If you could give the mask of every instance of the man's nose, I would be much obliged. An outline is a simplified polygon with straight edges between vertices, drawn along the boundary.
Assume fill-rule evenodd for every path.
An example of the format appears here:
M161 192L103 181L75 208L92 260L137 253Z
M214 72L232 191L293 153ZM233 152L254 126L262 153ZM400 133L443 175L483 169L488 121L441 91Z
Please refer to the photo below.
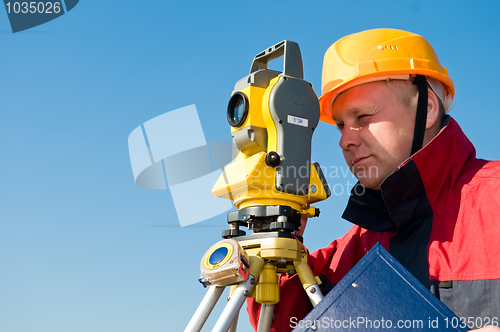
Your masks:
M345 126L343 130L342 131L342 135L339 144L342 149L346 150L353 146L359 146L360 142L358 134L359 133L359 129L346 126Z

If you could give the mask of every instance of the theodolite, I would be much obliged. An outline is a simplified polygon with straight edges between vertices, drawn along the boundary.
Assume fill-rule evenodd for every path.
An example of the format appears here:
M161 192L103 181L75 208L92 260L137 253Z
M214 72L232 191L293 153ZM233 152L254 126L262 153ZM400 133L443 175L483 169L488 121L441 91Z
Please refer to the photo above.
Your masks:
M232 286L231 297L212 331L225 332L231 329L236 331L236 317L247 297L254 297L262 306L258 331L270 331L274 306L280 299L277 273L297 273L306 292L314 307L323 297L318 285L320 279L315 277L307 263L307 254L298 236L293 233L300 229L301 219L319 216L319 209L309 205L330 197L330 190L318 163L311 163L311 143L313 132L318 124L320 111L317 97L310 82L303 80L302 57L297 43L285 40L265 50L254 57L249 74L237 82L228 105L227 116L234 142L238 149L236 157L232 163L226 166L212 190L215 196L232 200L237 210L228 214L229 228L223 231L223 240L212 246L205 254L200 264L202 273L200 282L209 289L185 331L200 331L225 287ZM267 69L268 62L282 56L284 61L283 72ZM245 227L254 233L248 235L240 227Z

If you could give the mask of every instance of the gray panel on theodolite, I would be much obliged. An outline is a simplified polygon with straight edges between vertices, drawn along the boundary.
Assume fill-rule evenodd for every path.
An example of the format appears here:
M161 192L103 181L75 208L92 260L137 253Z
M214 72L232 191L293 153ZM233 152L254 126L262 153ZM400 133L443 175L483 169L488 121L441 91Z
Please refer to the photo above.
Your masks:
M276 189L291 194L304 195L308 193L310 177L311 146L312 134L319 121L320 110L317 96L309 82L292 77L282 76L278 81L271 92L269 100L269 108L278 133L277 152L281 159L280 165L276 167Z

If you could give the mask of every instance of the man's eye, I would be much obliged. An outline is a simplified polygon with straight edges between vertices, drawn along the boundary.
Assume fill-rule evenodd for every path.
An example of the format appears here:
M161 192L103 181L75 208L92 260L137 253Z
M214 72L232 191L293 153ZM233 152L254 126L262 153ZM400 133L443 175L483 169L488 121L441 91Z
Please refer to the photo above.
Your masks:
M337 129L340 131L342 131L344 127L344 125L342 124L337 124Z

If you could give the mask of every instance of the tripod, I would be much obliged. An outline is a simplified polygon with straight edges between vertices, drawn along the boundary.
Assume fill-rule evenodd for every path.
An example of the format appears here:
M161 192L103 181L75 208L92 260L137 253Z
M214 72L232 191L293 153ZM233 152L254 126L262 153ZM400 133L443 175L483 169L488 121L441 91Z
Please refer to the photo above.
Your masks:
M315 306L322 300L323 296L318 285L319 279L315 278L307 262L307 254L301 242L292 235L292 231L296 229L300 223L300 214L288 206L281 205L277 206L262 206L250 207L229 213L228 217L229 229L222 232L226 239L213 246L205 255L201 263L216 266L214 270L233 264L230 268L223 270L218 276L210 277L200 280L203 284L211 284L206 294L184 332L199 332L202 328L225 288L231 284L233 289L230 299L211 332L219 332L236 331L238 313L247 297L254 297L258 303L262 303L258 332L270 331L273 314L274 306L280 299L277 273L285 272L292 274L297 273L302 284L311 302ZM238 226L245 226L256 231L248 236ZM231 255L227 255L225 248L231 249ZM237 283L231 282L239 279ZM220 255L225 252L226 256Z

